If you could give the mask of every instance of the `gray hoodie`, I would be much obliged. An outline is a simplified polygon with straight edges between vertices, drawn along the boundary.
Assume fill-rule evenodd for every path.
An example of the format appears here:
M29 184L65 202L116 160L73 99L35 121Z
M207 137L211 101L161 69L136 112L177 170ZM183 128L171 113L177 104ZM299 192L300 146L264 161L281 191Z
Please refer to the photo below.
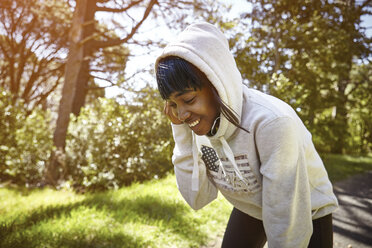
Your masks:
M197 23L190 26L178 36L177 40L167 46L157 60L169 56L178 56L190 62L203 71L216 89L221 99L239 115L240 123L250 133L237 128L221 115L220 126L214 137L196 136L186 124L172 125L175 146L172 159L175 169L178 187L183 197L192 208L199 209L216 198L218 191L235 207L253 217L263 221L269 248L307 247L312 233L312 220L325 216L335 210L338 204L323 164L313 145L311 135L293 109L281 100L244 86L239 72L224 35L213 25L206 23Z

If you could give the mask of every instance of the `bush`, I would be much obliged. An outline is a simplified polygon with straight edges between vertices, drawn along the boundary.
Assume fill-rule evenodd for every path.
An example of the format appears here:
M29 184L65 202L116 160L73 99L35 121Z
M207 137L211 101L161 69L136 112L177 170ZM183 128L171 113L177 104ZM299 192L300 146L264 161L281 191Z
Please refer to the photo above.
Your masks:
M91 189L101 189L114 188L129 184L135 181L140 181L164 176L172 167L170 159L172 150L170 125L167 119L161 112L162 104L154 89L144 89L132 105L121 105L113 99L101 98L90 106L85 107L77 118L73 116L70 123L66 145L66 155L67 179L76 186Z
M52 131L50 127L50 115L39 108L35 108L29 115L20 102L13 104L11 95L3 90L0 96L0 137L1 141L0 148L0 182L10 181L19 185L24 185L28 186L41 184L46 164L52 150Z
M163 177L173 167L170 160L173 144L169 122L161 112L163 102L153 88L146 88L141 91L131 104L119 104L113 99L100 98L84 108L78 118L72 115L66 141L66 152L63 156L65 161L63 175L68 184L89 189L101 189L114 188L137 181ZM9 182L24 186L38 186L43 182L45 168L53 148L52 131L50 125L50 114L37 107L28 115L21 102L13 103L11 94L1 91L0 98L0 182Z

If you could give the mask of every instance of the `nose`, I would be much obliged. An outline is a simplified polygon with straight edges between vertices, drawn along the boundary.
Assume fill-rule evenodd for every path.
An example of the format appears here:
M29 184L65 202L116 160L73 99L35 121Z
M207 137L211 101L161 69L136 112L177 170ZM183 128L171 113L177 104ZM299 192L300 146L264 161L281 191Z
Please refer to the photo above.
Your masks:
M178 107L177 112L178 110L178 119L183 122L187 120L191 115L191 114L187 109L187 108L182 107Z

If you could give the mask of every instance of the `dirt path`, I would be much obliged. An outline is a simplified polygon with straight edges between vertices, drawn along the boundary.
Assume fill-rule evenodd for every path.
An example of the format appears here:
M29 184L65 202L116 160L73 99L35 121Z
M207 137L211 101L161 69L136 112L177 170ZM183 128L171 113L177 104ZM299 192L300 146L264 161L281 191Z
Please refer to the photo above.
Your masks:
M334 248L363 248L372 247L372 171L371 171L364 174L355 176L347 180L335 184L334 190L339 201L340 206L333 215L334 233Z

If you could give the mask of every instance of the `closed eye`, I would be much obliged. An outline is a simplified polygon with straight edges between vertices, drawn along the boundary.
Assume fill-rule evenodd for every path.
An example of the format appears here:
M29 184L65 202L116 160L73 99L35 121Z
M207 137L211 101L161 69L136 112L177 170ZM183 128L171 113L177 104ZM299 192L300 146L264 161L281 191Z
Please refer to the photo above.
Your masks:
M192 103L195 98L196 97L191 97L193 98L183 101L188 104Z

